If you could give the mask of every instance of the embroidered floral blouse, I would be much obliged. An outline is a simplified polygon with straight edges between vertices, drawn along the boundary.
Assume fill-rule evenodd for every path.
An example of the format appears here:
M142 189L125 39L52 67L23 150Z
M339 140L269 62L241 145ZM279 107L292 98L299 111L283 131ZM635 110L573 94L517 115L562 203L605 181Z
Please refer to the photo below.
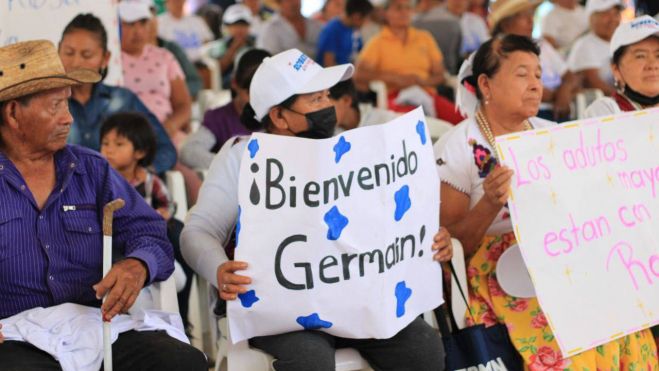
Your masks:
M475 119L468 118L444 135L440 139L434 146L437 168L441 181L470 197L470 209L472 209L484 195L483 182L489 173L498 165L498 161L492 148L481 132ZM498 235L512 231L508 207L503 207L487 231L487 235ZM533 116L529 121L534 129L542 128L554 125L556 123Z

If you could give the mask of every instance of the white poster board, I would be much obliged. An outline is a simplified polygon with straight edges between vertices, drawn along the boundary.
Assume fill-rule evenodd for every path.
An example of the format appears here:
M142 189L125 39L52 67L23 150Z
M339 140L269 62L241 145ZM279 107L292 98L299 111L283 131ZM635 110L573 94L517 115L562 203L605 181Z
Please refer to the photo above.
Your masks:
M98 17L104 25L108 36L108 48L112 54L109 66L108 76L103 81L110 85L122 85L122 75L121 52L116 5L118 0L0 0L0 47L22 41L41 39L46 39L51 41L57 46L60 40L65 26L79 13L91 13Z
M313 140L257 133L251 137L241 163L239 201L240 205L235 259L250 264L244 274L252 278L248 293L228 303L229 321L232 340L236 342L253 337L315 328L337 336L352 338L390 338L422 313L443 303L441 268L432 258L431 244L439 222L439 185L431 143L422 109L418 109L387 124L351 130L331 139Z
M509 203L514 230L540 302L564 356L571 356L623 336L659 323L659 156L659 110L620 114L615 117L592 119L497 138L497 152L503 163L515 171Z

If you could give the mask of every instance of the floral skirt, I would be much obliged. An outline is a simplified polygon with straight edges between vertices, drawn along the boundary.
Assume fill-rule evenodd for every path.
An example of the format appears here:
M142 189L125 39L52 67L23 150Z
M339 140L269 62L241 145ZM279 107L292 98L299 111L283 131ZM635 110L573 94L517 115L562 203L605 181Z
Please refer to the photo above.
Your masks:
M506 249L515 243L514 233L508 233L501 236L486 236L475 254L468 263L469 299L475 321L489 326L498 323L506 323L512 342L524 359L525 368L533 371L574 370L584 371L609 370L636 370L659 371L656 347L654 337L649 329L634 333L568 358L563 357L536 298L522 299L509 296L500 287L496 277L496 265L499 258Z

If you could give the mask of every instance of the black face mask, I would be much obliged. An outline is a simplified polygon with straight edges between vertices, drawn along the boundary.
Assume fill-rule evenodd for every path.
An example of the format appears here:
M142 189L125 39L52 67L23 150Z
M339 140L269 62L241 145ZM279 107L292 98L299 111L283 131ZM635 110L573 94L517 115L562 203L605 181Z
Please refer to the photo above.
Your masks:
M629 84L624 86L623 94L633 101L645 107L655 106L655 105L659 104L659 95L653 97L649 97L637 92L629 87Z
M332 137L337 121L336 112L334 106L331 106L320 110L304 114L288 109L291 111L305 116L308 126L307 130L294 134L299 137L314 139L324 139Z

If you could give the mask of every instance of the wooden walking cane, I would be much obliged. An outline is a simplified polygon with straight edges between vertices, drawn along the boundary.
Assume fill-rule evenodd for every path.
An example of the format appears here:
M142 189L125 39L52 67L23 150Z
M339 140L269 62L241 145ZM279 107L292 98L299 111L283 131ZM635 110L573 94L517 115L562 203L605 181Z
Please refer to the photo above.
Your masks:
M125 204L124 199L116 199L104 205L103 212L103 272L102 276L105 277L111 269L112 263L112 233L113 215L115 211L121 209ZM104 359L104 371L112 371L113 367L112 360L112 352L111 331L110 322L103 321L103 337ZM103 298L103 303L106 301L107 293Z

